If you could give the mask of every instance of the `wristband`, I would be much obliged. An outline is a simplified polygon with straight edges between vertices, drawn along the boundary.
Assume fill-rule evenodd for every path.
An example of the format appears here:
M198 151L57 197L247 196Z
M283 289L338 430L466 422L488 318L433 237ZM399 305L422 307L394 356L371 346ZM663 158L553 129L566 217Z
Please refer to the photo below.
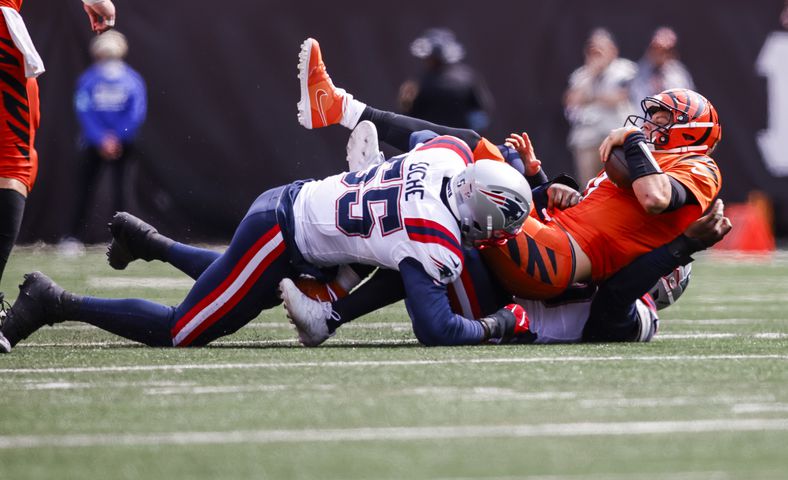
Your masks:
M104 0L82 0L83 3L87 5L94 5L106 1Z
M628 166L630 178L633 182L638 178L649 175L663 173L648 147L646 143L646 137L641 131L633 131L627 135L623 145L625 156Z

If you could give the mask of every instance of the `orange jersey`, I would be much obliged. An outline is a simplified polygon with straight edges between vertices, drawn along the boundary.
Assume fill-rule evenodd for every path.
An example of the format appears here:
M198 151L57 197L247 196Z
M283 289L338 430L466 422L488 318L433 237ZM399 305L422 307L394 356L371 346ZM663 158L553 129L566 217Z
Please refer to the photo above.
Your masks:
M527 218L520 233L504 245L489 247L480 250L485 263L495 274L500 283L510 294L523 298L540 300L554 297L564 291L572 282L575 271L575 256L567 233L555 223L545 224L536 216L534 208Z
M484 137L481 137L477 145L473 151L473 160L486 159L495 160L504 162L505 160L498 147Z
M0 108L0 177L16 179L23 183L29 191L34 185L38 169L38 159L34 145L36 129L38 128L40 117L38 98L38 86L35 78L25 78L24 60L20 51L15 47L5 22L0 20L0 56L4 59L0 64L0 75L2 79L0 90L4 101ZM9 0L0 0L0 6L8 6ZM17 6L20 2L10 2Z
M568 231L591 260L593 280L598 281L607 278L639 256L669 242L679 235L708 208L719 192L721 185L721 175L714 161L708 157L696 154L661 154L656 150L654 157L664 172L679 181L696 198L699 205L686 205L672 212L653 215L646 212L638 201L632 189L622 189L614 185L603 172L591 183L584 193L584 199L576 206L554 214L553 219Z
M23 0L0 0L0 7L9 7L19 11L21 8Z

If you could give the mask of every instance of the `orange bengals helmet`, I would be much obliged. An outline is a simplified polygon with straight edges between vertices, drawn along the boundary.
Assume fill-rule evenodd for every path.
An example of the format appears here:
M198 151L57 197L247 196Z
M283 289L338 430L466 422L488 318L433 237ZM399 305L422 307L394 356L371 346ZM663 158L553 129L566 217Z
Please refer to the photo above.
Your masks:
M694 91L687 89L670 89L653 96L649 96L641 101L644 117L633 115L628 118L627 122L642 128L645 123L649 124L652 130L650 139L656 150L665 153L675 153L698 152L708 154L715 148L722 136L722 131L717 112L713 105L705 97ZM652 114L660 110L669 111L672 115L671 121L666 125L658 125L651 121Z

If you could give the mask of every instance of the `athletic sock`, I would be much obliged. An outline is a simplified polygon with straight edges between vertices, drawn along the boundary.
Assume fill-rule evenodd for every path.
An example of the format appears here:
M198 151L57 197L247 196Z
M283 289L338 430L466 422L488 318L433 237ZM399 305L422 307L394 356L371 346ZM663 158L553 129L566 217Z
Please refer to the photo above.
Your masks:
M163 254L160 259L172 265L190 277L196 280L221 254L217 252L207 249L195 247L181 243L172 241L172 243L169 247Z
M109 332L149 346L172 347L171 324L174 311L174 307L169 307L141 299L105 299L93 297L82 297L70 294L69 318L90 324Z
M21 224L25 206L26 198L17 191L9 189L0 189L0 278L1 280L6 265L17 238Z

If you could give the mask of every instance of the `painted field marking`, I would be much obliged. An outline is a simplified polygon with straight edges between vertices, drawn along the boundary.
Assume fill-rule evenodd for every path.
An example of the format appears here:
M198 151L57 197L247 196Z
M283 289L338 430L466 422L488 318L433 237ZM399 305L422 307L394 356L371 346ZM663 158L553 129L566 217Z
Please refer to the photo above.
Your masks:
M426 360L352 361L327 361L286 363L282 362L233 363L223 364L208 363L204 364L138 365L93 367L8 368L0 369L1 374L68 373L135 372L164 371L207 370L249 369L312 368L375 367L457 365L480 364L519 364L542 363L572 363L623 362L629 361L638 362L696 361L731 360L753 361L768 360L788 360L788 355L768 354L731 354L729 355L709 355L625 356L621 355L602 357L578 356L533 357L515 358L508 357L498 358L482 358Z
M132 277L92 276L87 278L86 283L88 287L99 289L116 289L139 288L172 289L188 289L193 286L195 281L190 278L150 277Z
M278 443L442 440L474 438L576 437L591 436L630 436L660 434L766 431L788 431L788 418L737 419L717 419L680 421L624 422L602 422L512 425L506 426L448 426L329 429L220 431L208 432L173 432L141 434L75 434L53 435L18 435L0 436L0 449L61 448L108 446L240 444L251 443L259 444Z

